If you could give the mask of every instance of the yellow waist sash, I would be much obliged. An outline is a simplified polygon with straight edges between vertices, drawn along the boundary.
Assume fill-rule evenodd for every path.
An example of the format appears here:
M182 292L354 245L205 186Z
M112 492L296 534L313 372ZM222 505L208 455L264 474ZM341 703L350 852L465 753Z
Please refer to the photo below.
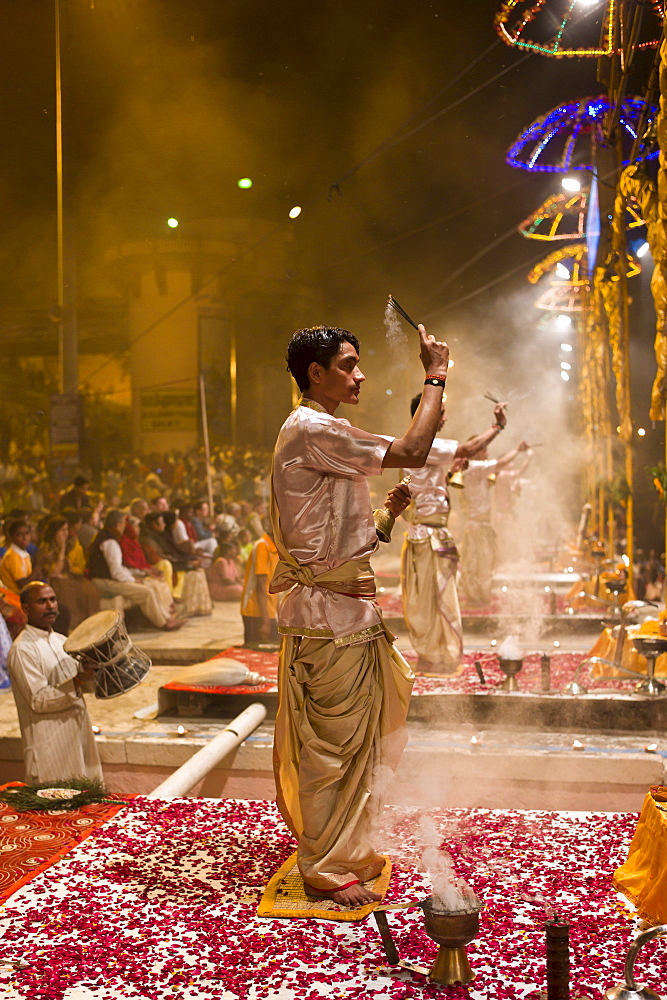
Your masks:
M301 565L285 550L279 547L281 558L277 565L269 588L271 593L278 593L289 589L296 584L312 587L318 587L347 596L367 599L374 598L376 593L375 580L369 559L347 561L339 566L316 575L308 565Z

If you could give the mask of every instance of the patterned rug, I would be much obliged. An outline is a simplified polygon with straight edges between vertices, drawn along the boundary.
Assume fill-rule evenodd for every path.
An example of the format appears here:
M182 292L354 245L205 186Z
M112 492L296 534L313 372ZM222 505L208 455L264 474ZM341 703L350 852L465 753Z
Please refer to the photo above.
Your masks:
M257 906L270 876L295 849L273 803L232 800L151 800L136 798L52 868L39 874L0 910L0 956L23 958L28 966L18 972L0 964L0 996L14 1000L173 1000L396 1000L517 1000L545 988L545 921L555 913L570 924L572 997L598 998L622 977L623 961L632 936L632 922L611 885L612 872L624 861L636 823L635 814L386 809L376 846L392 858L394 868L385 904L428 895L431 886L420 859L426 844L447 844L456 875L466 879L484 903L478 936L467 950L477 980L468 988L435 986L405 968L388 967L374 918L352 923L312 920L274 920L257 917ZM437 946L426 936L420 911L395 910L386 914L400 958L427 968L434 960ZM642 950L637 969L638 981L659 991L667 976L667 949L658 942Z
M44 812L17 812L8 804L0 803L0 903L10 897L16 890L53 864L92 833L122 807L102 803L85 806L79 810L64 810L55 808ZM11 785L2 785L3 790Z

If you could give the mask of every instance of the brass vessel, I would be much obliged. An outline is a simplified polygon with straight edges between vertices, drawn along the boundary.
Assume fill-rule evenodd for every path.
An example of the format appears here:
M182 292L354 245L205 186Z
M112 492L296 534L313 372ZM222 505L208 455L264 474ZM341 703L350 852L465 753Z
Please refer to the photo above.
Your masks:
M439 945L439 951L429 973L429 978L432 982L443 985L458 983L466 985L474 980L475 974L470 967L465 948L477 935L479 928L479 912L484 906L476 896L471 907L464 911L447 912L437 909L433 902L433 896L429 896L420 904L424 914L426 934Z
M501 669L506 676L506 678L500 686L500 690L510 692L518 691L519 687L515 676L522 670L523 664L522 659L512 659L499 657L499 664Z

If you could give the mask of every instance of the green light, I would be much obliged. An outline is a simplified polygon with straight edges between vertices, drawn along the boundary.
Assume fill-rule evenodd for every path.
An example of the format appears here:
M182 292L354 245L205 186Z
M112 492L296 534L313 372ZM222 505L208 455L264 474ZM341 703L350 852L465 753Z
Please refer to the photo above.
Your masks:
M167 224L170 228L174 228L178 227L179 223L177 219L172 217L167 220Z
M245 177L238 180L238 187L242 189L248 189L252 187L253 183L251 179L247 177Z

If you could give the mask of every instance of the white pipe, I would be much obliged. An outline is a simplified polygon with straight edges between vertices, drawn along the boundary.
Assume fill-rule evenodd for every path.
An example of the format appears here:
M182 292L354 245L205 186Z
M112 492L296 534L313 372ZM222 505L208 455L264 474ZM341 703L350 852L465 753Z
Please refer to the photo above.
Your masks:
M235 747L244 741L263 721L268 713L264 704L253 703L228 724L212 741L202 748L153 790L148 794L147 798L170 798L183 797L222 760Z

